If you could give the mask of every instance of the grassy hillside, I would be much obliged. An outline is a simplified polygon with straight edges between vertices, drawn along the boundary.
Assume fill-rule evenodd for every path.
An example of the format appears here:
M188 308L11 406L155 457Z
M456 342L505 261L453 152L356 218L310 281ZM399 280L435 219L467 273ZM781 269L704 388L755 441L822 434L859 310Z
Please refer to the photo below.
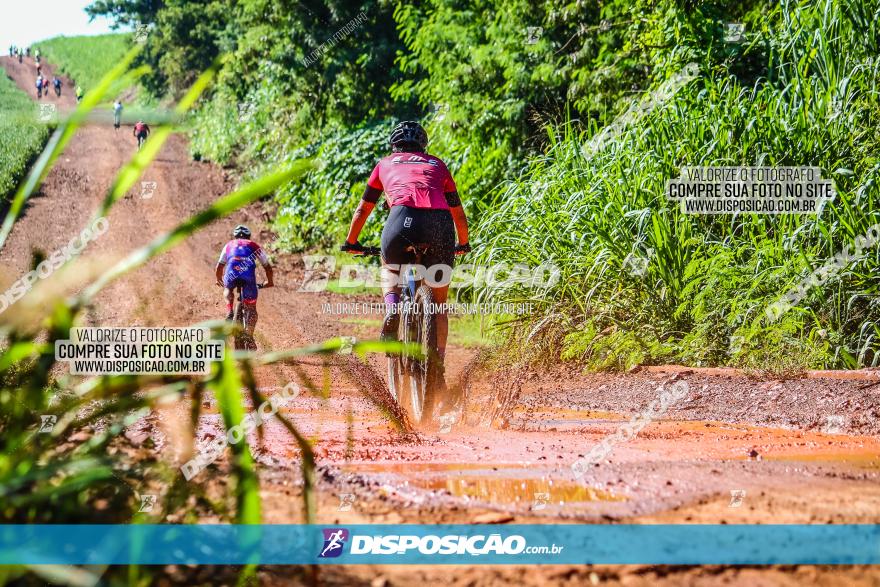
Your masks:
M0 112L0 198L7 198L14 190L18 182L26 173L28 166L35 158L44 145L49 133L46 124L39 121L38 105L3 74L0 78L0 103L4 104Z
M36 43L50 63L60 66L63 73L82 86L85 91L93 88L110 69L119 62L130 46L131 35L126 33L89 36L67 37L61 36Z

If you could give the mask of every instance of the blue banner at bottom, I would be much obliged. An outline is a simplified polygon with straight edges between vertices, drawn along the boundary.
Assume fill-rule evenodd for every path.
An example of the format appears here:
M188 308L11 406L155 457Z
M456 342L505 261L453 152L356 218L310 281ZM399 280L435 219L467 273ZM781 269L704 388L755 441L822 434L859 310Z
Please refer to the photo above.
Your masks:
M354 525L342 526L294 525L0 525L0 564L142 565L189 564L657 564L684 565L713 564L880 564L880 525L456 525Z

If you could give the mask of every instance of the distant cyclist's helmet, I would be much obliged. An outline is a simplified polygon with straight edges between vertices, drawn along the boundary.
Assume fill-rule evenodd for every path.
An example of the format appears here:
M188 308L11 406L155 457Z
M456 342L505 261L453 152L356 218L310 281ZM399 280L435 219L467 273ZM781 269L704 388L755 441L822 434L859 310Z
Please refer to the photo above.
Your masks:
M391 134L390 139L390 143L392 147L404 144L412 144L417 145L423 152L428 144L428 137L426 132L422 126L416 121L402 121L396 125Z
M232 234L234 238L240 238L249 239L251 236L251 232L249 228L243 225L237 225L233 230Z

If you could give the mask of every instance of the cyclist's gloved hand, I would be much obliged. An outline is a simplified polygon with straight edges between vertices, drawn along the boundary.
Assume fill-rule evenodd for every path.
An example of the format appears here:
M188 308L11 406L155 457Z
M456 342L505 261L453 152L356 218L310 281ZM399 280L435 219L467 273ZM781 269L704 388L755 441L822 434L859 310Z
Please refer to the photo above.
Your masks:
M466 253L471 252L471 248L469 244L465 243L466 244L460 244L455 247L455 254L458 255L462 255Z
M344 252L348 252L352 254L362 254L365 250L364 246L357 242L353 243L353 244L346 242L340 247L340 251Z

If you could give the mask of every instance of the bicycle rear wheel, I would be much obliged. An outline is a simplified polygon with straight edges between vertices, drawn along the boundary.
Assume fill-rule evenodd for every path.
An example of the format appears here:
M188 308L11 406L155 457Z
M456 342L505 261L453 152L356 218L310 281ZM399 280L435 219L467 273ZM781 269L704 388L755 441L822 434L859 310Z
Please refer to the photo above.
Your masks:
M234 315L233 320L236 326L233 336L234 348L236 350L247 350L245 338L243 311L243 305L240 299L235 304Z
M248 350L252 351L256 350L256 345L252 336L248 334L248 324L246 323L245 308L241 298L241 289L237 287L237 300L234 312L234 321L236 325L236 331L234 335L234 350Z
M421 349L422 358L406 357L403 382L408 389L409 395L406 407L414 421L422 424L430 422L435 402L439 355L437 349L436 317L433 312L433 291L426 285L422 285L417 290L410 309L405 311L401 321L407 336L406 342L416 343Z

